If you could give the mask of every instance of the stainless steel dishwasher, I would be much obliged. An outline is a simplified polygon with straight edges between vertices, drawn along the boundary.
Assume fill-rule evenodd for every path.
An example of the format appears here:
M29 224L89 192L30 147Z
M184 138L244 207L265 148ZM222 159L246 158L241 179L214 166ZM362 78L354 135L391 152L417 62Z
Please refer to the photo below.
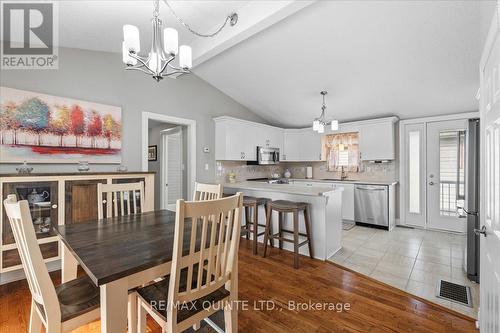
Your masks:
M387 185L363 185L355 185L354 194L354 216L356 224L369 225L385 229L389 229L389 190Z

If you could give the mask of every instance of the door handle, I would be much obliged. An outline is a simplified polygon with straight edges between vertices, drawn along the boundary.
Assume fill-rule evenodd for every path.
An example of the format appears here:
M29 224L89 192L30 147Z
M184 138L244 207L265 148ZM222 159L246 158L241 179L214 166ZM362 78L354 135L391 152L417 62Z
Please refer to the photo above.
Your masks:
M432 180L430 183L429 181L429 185L431 185L431 186L435 184Z
M458 206L457 205L457 209L461 209L462 210L468 215L479 216L479 213L475 211L467 211L464 207Z
M487 236L486 226L484 225L480 228L482 229L474 229L474 233L477 235L483 235L484 237L488 237Z

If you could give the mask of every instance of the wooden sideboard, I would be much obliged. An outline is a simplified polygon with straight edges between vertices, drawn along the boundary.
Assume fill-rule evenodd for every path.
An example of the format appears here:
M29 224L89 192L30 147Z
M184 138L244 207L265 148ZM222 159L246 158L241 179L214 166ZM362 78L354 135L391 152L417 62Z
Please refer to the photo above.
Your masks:
M0 174L0 190L2 203L0 207L0 274L4 274L18 270L22 268L20 259L10 225L3 208L3 201L8 194L16 194L20 200L27 199L29 195L34 193L39 195L41 199L30 203L30 209L38 240L45 262L51 262L60 259L61 250L58 238L50 226L84 222L97 219L97 183L122 183L144 181L145 187L145 196L144 207L140 207L140 211L154 211L154 172L129 172L93 173L87 172L83 173L50 173L21 175L17 174Z

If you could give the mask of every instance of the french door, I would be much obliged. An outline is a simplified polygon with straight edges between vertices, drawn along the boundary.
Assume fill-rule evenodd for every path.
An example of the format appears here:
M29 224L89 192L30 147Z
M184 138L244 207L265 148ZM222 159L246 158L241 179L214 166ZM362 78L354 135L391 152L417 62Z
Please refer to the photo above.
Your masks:
M465 131L467 124L466 120L448 120L450 121L431 122L427 123L427 129L426 133L427 141L426 191L427 207L427 227L433 229L437 229L456 232L466 232L466 219L459 217L457 206L464 207L465 195Z
M402 121L401 128L402 148L401 185L402 201L401 220L405 224L426 228L457 232L466 232L466 219L459 217L457 206L463 207L465 199L465 161L466 157L465 144L467 121L467 117L458 118L442 120L434 118L429 118L421 120Z

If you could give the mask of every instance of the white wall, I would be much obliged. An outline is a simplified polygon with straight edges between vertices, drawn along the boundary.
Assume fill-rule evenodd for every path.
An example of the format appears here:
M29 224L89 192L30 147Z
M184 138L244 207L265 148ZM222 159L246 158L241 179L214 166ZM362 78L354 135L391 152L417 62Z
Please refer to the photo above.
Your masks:
M122 160L130 171L141 170L141 112L145 111L165 114L178 117L193 119L197 121L197 179L201 181L213 181L215 175L214 142L214 125L212 118L216 116L227 115L250 120L264 122L261 118L209 84L192 74L183 76L175 80L167 78L158 83L143 73L125 71L120 54L73 49L60 48L59 53L59 70L0 70L0 85L25 90L118 106L122 107L123 136L122 149ZM34 165L36 172L53 172L76 171L76 165L46 165ZM114 171L118 165L91 165L91 171ZM0 172L15 172L16 164L0 164ZM203 146L211 147L210 153L203 153ZM204 169L205 162L209 164L209 171Z

